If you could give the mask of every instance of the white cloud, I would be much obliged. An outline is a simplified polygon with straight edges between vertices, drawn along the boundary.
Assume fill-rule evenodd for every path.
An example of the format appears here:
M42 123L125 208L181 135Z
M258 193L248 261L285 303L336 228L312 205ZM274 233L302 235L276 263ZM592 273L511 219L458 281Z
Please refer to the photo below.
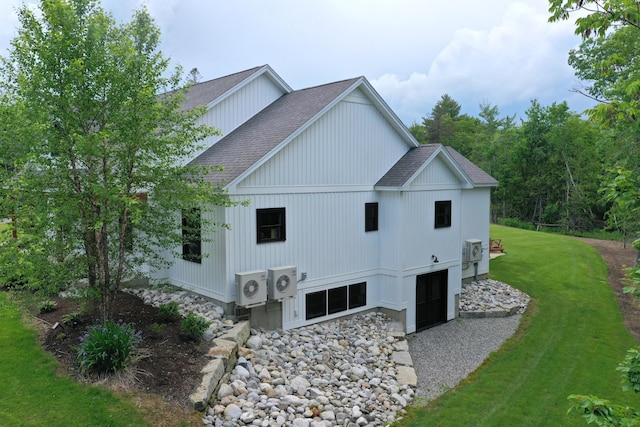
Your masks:
M493 0L461 2L412 0L327 0L320 2L292 0L265 1L259 0L211 1L206 0L102 0L103 8L112 12L118 22L128 22L134 9L145 5L160 27L162 34L162 52L187 71L196 66L206 80L268 63L295 89L363 75L368 78L398 115L407 123L427 115L442 94L447 93L459 102L465 112L476 115L479 102L491 102L505 112L526 110L530 98L538 97L542 103L576 98L568 91L574 84L573 73L566 63L567 51L578 43L570 22L547 24L548 0ZM13 10L22 0L0 0L0 55L4 54L18 22Z
M447 93L459 102L465 111L476 112L480 103L489 102L504 111L509 111L514 104L521 108L534 98L540 99L542 103L560 101L568 97L574 71L567 65L567 52L579 42L572 32L571 24L567 22L549 24L546 14L538 13L529 5L522 3L514 3L509 6L500 24L487 30L464 28L457 30L448 44L435 58L428 70L414 73L405 78L394 74L387 74L371 81L384 97L393 100L402 118L417 121L428 114L442 94Z

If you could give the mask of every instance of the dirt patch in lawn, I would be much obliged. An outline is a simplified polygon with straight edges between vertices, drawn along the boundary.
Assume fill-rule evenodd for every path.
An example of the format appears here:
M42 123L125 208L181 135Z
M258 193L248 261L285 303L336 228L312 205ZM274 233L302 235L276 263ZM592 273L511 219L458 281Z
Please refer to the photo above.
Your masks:
M632 295L623 293L623 288L628 285L625 280L626 274L626 268L635 266L636 256L636 251L629 243L625 249L621 242L582 238L578 239L592 246L597 250L608 266L608 278L611 288L615 292L624 321L627 328L636 340L640 342L640 316L639 301L634 299Z
M44 349L55 356L70 375L84 381L100 384L125 394L133 400L141 411L146 414L151 424L162 426L174 426L184 422L190 425L202 425L201 415L192 408L189 398L202 378L201 370L209 360L206 355L208 348L207 343L190 341L181 334L180 320L161 325L158 308L146 304L139 297L123 292L118 292L115 307L117 307L114 319L134 324L135 329L142 331L141 357L128 369L129 373L118 378L101 381L97 378L85 377L78 372L76 360L77 347L80 343L80 337L94 321L89 315L82 316L79 324L72 326L67 324L63 326L63 316L78 310L78 302L68 299L55 298L56 309L49 313L35 315L43 326L42 343Z

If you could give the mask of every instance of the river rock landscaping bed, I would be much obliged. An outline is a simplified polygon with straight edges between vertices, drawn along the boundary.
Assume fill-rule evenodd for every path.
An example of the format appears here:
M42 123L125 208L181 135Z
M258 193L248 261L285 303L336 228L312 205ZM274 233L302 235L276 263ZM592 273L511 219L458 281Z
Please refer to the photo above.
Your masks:
M238 355L217 388L204 412L203 425L219 426L251 425L262 426L278 426L285 425L309 427L334 426L387 425L403 415L405 406L413 400L416 390L415 375L413 365L404 333L398 333L398 325L382 313L370 313L286 331L269 331L252 329L246 343L239 343ZM505 315L523 312L528 302L527 295L499 282L486 279L464 285L460 300L460 312L475 317ZM191 312L205 317L211 324L205 335L207 341L215 340L233 327L233 322L225 318L221 308L203 298L184 291L169 292L159 289L128 289L147 303L157 306L172 301L178 302L182 313Z
M145 357L136 362L133 371L137 373L126 389L160 396L167 405L160 407L149 399L149 410L170 425L167 417L195 419L204 426L330 426L386 425L402 416L406 405L423 392L417 386L432 381L421 377L426 371L416 373L414 366L419 367L423 361L413 359L402 326L380 313L368 313L287 331L250 329L247 322L236 322L226 317L221 308L203 297L177 288L164 287L128 288L117 294L117 318L133 324L142 332ZM74 376L78 375L75 357L79 337L93 320L85 315L77 326L62 325L64 316L79 309L73 293L65 293L56 298L56 309L50 313L37 315L44 325L43 344ZM495 281L484 281L464 286L460 299L460 313L496 312L517 303L522 310L526 305L527 296ZM181 336L180 321L159 325L159 305L176 302L182 315L193 313L201 316L211 323L200 343L186 340ZM422 350L414 355L421 359Z

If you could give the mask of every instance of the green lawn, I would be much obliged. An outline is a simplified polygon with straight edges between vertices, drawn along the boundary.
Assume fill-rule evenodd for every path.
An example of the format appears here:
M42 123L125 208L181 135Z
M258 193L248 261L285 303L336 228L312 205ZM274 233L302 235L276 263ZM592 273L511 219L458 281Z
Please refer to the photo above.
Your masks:
M566 399L569 394L590 394L640 408L640 401L631 394L621 392L619 373L614 370L623 359L627 349L638 345L624 327L615 297L608 284L606 265L594 249L570 237L492 225L491 236L502 240L507 255L491 261L490 276L524 291L534 299L517 333L480 369L455 389L423 408L415 407L399 425L408 426L585 426L583 418L575 413L566 414L572 403Z
M57 364L53 357L42 352L37 342L36 331L25 327L21 319L21 314L9 300L6 293L0 291L0 426L46 426L50 427L93 426L142 426L147 425L137 411L134 405L124 402L109 392L95 387L82 386L70 379L56 375Z

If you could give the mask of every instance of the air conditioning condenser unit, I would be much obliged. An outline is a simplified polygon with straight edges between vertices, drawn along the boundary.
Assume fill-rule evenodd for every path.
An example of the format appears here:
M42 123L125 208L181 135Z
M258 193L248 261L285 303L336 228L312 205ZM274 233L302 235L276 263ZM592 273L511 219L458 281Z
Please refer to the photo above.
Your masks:
M267 295L267 276L265 271L251 271L247 272L236 273L235 277L236 291L236 302L237 306L250 307L261 305L266 303Z
M470 239L466 241L465 256L465 262L477 262L482 260L482 251L483 253L482 245L482 241L478 239Z
M268 295L269 299L279 300L288 297L292 297L296 295L297 291L297 268L293 266L283 266L269 269L268 272Z

